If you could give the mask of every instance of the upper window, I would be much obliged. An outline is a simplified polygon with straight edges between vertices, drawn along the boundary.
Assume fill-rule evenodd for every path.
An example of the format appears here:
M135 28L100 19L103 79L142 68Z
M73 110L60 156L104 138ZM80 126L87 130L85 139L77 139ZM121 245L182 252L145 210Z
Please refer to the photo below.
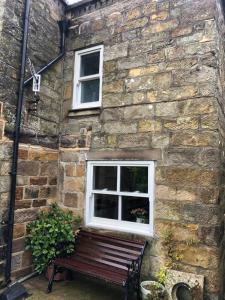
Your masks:
M75 54L75 70L74 85L73 104L73 108L76 109L98 107L101 105L102 91L102 81L103 59L103 45L94 47L78 51Z
M104 228L108 229L135 233L140 234L149 235L153 235L153 209L154 187L154 162L120 161L101 162L97 161L88 162L87 185L86 214L86 225L88 226Z

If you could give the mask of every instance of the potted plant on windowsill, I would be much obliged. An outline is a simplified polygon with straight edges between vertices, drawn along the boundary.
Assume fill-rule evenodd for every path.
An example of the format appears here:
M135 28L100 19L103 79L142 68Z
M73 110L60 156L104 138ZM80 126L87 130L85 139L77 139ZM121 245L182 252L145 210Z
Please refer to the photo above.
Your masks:
M136 218L136 222L139 223L147 223L147 214L148 214L146 210L143 208L138 208L131 210L131 213L130 211L131 215L132 215Z
M57 257L61 257L66 256L72 253L74 249L74 243L75 237L74 228L75 224L81 224L81 217L74 217L71 211L63 211L58 205L54 203L50 207L47 211L41 211L38 216L38 218L27 225L26 249L31 251L34 265L37 272L40 273L46 272L48 278L51 273L51 262ZM57 273L55 279L64 279L65 273L60 275L60 271L58 275Z

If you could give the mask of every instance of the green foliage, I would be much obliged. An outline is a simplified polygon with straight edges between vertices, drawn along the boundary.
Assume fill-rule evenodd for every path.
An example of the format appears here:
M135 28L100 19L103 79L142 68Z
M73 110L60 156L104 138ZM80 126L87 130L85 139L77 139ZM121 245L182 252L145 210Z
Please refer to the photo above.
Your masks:
M177 248L176 241L174 240L174 236L172 231L170 229L167 229L163 232L162 237L163 242L162 243L166 251L166 268L178 269L179 268L179 264L178 263L182 260L183 256L181 251Z
M26 239L26 249L32 250L31 251L35 268L38 273L42 273L47 267L51 261L57 257L68 255L72 253L74 248L74 237L73 224L81 224L81 217L74 217L72 212L65 212L56 204L52 204L49 211L40 213L37 219L28 224L27 229L28 235Z
M159 271L156 275L157 281L163 285L165 285L166 278L167 272L167 268L165 267L161 267Z
M160 300L164 299L164 290L163 292L162 288L159 283L155 282L155 283L150 285L148 288L148 289L150 292L151 293L147 296L148 300Z

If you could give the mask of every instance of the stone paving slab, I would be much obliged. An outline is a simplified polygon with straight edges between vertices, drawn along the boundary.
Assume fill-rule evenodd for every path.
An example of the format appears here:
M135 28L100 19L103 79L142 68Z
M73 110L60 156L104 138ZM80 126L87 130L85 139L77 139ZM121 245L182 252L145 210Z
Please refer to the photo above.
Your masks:
M115 286L110 285L105 283L78 275L74 275L73 281L55 282L53 286L53 291L50 295L46 293L47 284L47 280L42 276L36 277L29 280L23 284L32 295L28 300L41 300L45 299L52 300L116 300L120 300L124 299L124 295L123 290Z

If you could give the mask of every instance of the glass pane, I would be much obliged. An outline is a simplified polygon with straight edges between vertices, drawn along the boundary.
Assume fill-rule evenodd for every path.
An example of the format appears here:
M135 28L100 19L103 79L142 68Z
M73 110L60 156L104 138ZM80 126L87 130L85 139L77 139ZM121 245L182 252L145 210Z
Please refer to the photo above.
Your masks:
M95 197L94 208L94 216L97 217L105 218L110 219L118 219L118 196L112 195L105 195L95 194L94 197Z
M121 191L132 192L138 191L139 192L144 193L148 193L148 167L128 167L125 166L121 167Z
M85 81L81 82L81 103L86 103L99 101L99 79L95 79L93 80Z
M149 223L149 198L132 197L124 196L122 198L122 220L133 222L142 223Z
M92 53L84 55L81 56L81 67L80 76L87 76L97 74L99 73L99 66L100 56L100 52L96 52Z
M114 191L117 190L117 167L115 166L95 166L94 169L94 181L93 185L94 189L101 189L99 190L105 189Z

